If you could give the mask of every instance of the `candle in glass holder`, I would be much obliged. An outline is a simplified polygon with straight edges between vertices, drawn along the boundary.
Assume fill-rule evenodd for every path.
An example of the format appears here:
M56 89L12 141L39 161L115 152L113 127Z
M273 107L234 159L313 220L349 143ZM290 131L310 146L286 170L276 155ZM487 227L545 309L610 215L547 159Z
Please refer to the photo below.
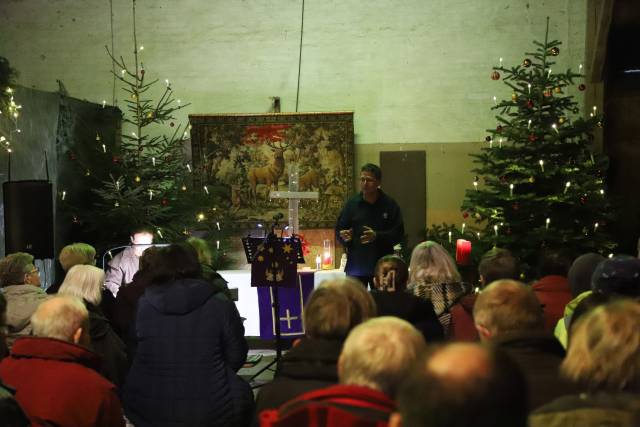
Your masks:
M457 264L462 265L468 265L470 261L471 249L471 242L467 240L463 239L457 239L456 246L456 260Z
M334 269L333 260L333 247L331 239L324 239L323 242L322 266L322 269Z

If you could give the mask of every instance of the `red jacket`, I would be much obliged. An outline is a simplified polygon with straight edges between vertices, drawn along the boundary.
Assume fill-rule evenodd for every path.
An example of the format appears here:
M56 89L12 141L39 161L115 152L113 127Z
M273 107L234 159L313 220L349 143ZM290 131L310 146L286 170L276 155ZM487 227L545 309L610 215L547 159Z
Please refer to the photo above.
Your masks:
M556 275L549 275L540 279L532 285L532 287L538 299L543 307L545 323L545 331L553 333L557 321L564 316L564 311L565 307L572 299L567 277Z
M389 417L396 408L394 401L382 392L361 386L349 385L337 385L305 393L281 406L278 410L266 410L260 413L260 427L295 427L299 426L320 427L382 427L387 426Z
M479 336L475 326L473 315L473 310L478 294L473 293L462 297L459 302L452 306L450 310L451 316L451 322L449 332L449 339L456 341L479 341Z
M38 337L24 337L16 341L9 356L0 362L0 377L4 383L16 390L15 397L34 425L52 425L82 427L116 427L125 425L121 405L115 390L115 386L100 375L93 369L99 362L98 356L85 348L71 343L55 339Z

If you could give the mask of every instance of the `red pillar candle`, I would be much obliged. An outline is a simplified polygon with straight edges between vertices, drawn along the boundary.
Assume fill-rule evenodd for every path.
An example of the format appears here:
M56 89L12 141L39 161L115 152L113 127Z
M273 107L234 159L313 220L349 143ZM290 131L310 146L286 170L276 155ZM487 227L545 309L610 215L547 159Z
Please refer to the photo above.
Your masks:
M456 260L457 264L462 265L468 265L470 261L471 249L471 242L467 240L463 239L457 239L456 246Z

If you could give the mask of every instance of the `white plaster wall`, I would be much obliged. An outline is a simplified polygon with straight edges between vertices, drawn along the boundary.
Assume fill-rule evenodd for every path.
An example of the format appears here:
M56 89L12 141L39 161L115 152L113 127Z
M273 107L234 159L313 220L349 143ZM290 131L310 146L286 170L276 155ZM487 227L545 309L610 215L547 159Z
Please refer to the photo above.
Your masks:
M490 69L503 56L506 65L520 62L534 39L543 39L546 15L551 17L551 37L563 40L558 68L574 67L583 61L585 45L586 0L306 0L299 111L355 110L356 144L481 142L486 128L494 125L491 96L510 97L505 85L489 80ZM188 113L245 112L267 112L271 96L282 97L282 111L295 111L300 31L301 0L137 0L138 41L145 47L142 55L149 77L169 78L179 99L192 103L178 118L185 121ZM0 0L0 51L20 72L19 84L44 90L57 90L57 78L63 82L71 96L98 102L112 102L111 65L103 46L111 44L111 8L113 12L114 41L117 53L130 60L133 47L130 0ZM125 96L118 90L117 99Z

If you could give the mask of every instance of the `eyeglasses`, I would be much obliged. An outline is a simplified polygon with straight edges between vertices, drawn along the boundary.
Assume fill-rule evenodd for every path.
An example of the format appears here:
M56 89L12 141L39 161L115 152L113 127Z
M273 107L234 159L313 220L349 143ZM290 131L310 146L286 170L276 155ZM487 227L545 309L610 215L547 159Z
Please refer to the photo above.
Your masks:
M34 267L34 269L32 271L25 273L30 275L33 274L39 274L40 271L38 267Z

